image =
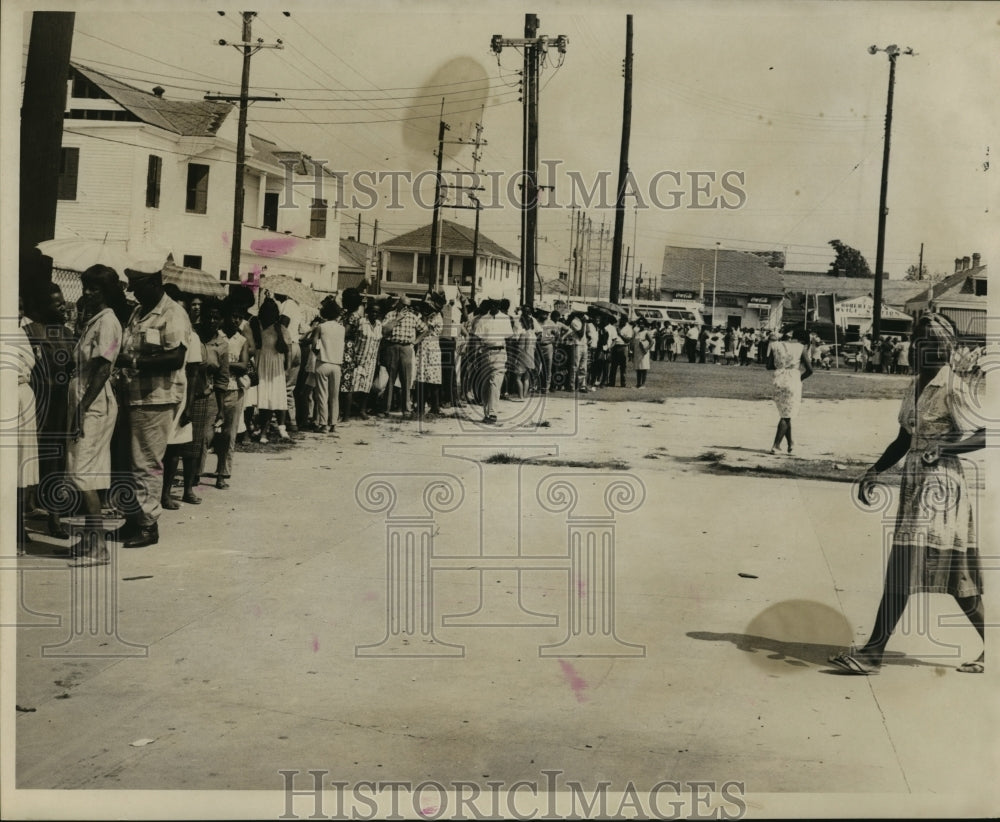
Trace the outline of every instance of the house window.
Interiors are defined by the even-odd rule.
[[[149,155],[148,161],[146,191],[146,207],[151,208],[158,208],[160,203],[160,192],[162,165],[162,158],[155,155]]]
[[[270,192],[264,194],[264,207],[262,228],[277,232],[278,218],[279,194],[275,192]]]
[[[987,296],[987,279],[976,279],[974,282],[975,296]]]
[[[209,166],[201,164],[189,163],[188,169],[186,195],[186,212],[203,214],[207,213],[207,203],[209,172]]]
[[[61,200],[77,200],[77,186],[79,159],[79,148],[70,148],[62,147],[60,154],[60,160],[57,184],[57,198]]]
[[[187,268],[191,268],[200,269],[202,265],[202,255],[183,255],[182,265]]]
[[[311,206],[310,229],[309,233],[311,237],[322,238],[326,238],[327,218],[327,200],[314,199]]]

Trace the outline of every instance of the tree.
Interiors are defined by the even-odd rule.
[[[938,271],[930,274],[926,265],[923,265],[921,270],[918,271],[918,265],[911,265],[907,270],[904,279],[910,281],[915,281],[938,282],[948,276],[946,273]]]
[[[838,239],[828,241],[836,253],[836,258],[831,264],[829,273],[835,275],[859,278],[873,278],[873,274],[867,262],[861,252],[843,243]]]

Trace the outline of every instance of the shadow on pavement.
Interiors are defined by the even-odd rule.
[[[706,631],[694,631],[686,633],[689,638],[714,642],[731,642],[738,650],[751,654],[763,653],[766,659],[785,662],[789,665],[801,669],[811,665],[825,668],[824,672],[840,674],[844,672],[829,665],[829,658],[845,651],[845,645],[837,645],[779,640],[756,635],[733,633],[718,633]],[[939,667],[932,663],[925,662],[899,653],[887,652],[883,658],[883,666],[892,665],[911,667]]]

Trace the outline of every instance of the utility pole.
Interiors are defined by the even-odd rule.
[[[479,199],[473,194],[467,194],[475,206],[454,205],[453,208],[465,209],[474,208],[476,212],[472,254],[472,278],[470,299],[474,300],[478,270],[478,255],[481,203]],[[471,155],[473,161],[472,172],[474,176],[478,168],[478,163],[482,158],[481,147],[489,143],[482,138],[483,126],[481,122],[476,122],[476,139],[470,143],[475,146]],[[440,188],[456,188],[467,192],[484,190],[485,186],[454,186],[441,184],[439,179]],[[466,145],[470,142],[460,137],[456,140],[450,141],[440,141],[439,146],[439,151],[445,142],[452,144]],[[439,176],[441,171],[439,162]]]
[[[37,250],[37,243],[54,238],[64,117],[75,14],[71,12],[33,12],[32,17],[24,84],[20,129],[19,290],[27,303],[34,298],[32,291],[51,281],[52,261]]]
[[[923,259],[924,243],[921,243],[920,250],[918,266],[918,280],[923,280]]]
[[[576,206],[572,204],[569,208],[569,284],[569,295],[571,298],[576,290]]]
[[[718,254],[720,243],[716,242],[715,254],[714,257],[713,278],[712,301],[712,325],[717,325],[715,316],[716,310],[716,295],[717,281],[718,259]]]
[[[242,229],[244,212],[244,184],[246,161],[246,135],[248,106],[251,101],[276,102],[284,99],[276,96],[262,97],[249,95],[250,73],[250,60],[253,55],[265,48],[282,49],[283,45],[279,38],[274,44],[266,44],[259,38],[255,43],[251,41],[252,33],[252,21],[257,13],[253,11],[243,11],[242,43],[231,43],[223,39],[217,41],[220,46],[231,45],[242,53],[241,91],[238,97],[223,95],[205,95],[204,100],[239,102],[239,108],[234,195],[234,211],[231,244],[230,277],[233,273],[240,274],[241,258]]]
[[[540,20],[534,13],[525,14],[524,38],[506,38],[501,35],[492,35],[491,48],[498,56],[504,47],[524,48],[522,97],[524,125],[523,129],[522,218],[521,224],[522,304],[532,306],[534,301],[534,280],[536,276],[538,187],[537,182],[538,150],[538,78],[541,66],[551,45],[555,45],[560,55],[560,65],[564,57],[568,43],[567,35],[559,35],[552,44],[549,37],[536,35]]]
[[[890,45],[883,49],[873,45],[867,50],[873,55],[882,50],[889,56],[890,69],[889,73],[885,127],[883,161],[880,192],[875,280],[873,298],[872,340],[877,340],[880,332],[881,316],[883,267],[885,244],[885,229],[887,213],[887,192],[893,98],[896,59],[900,53],[914,55],[912,48],[906,48],[902,53],[897,45]]]
[[[379,283],[380,277],[379,257],[378,246],[378,219],[375,218],[373,228],[372,251],[373,268],[374,268],[373,276],[376,294],[380,293],[380,287]]]
[[[621,254],[623,242],[624,223],[625,215],[624,210],[625,190],[629,168],[628,162],[632,99],[632,70],[633,16],[629,14],[626,21],[626,54],[624,62],[624,95],[622,132],[612,256],[612,268],[609,300],[613,303],[618,303],[621,272]]]
[[[440,274],[439,269],[439,251],[438,244],[439,216],[441,200],[443,149],[445,132],[450,130],[450,126],[441,119],[439,123],[435,195],[432,222],[430,249],[432,272],[428,280],[428,291],[432,290],[432,286],[438,287]],[[442,98],[442,117],[444,108],[444,98]]]
[[[603,248],[606,235],[606,231],[603,219],[602,220],[599,237],[598,271],[597,294],[598,298],[601,298],[602,294],[603,278]]]

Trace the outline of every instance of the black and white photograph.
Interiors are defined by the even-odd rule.
[[[189,0],[9,0],[0,9],[0,522],[0,815],[9,820],[214,819],[629,819],[990,818],[1000,811],[991,787],[1000,768],[1000,701],[997,688],[996,391],[1000,325],[987,274],[1000,249],[996,157],[1000,149],[1000,2],[889,0],[635,0],[261,2],[251,8]]]

